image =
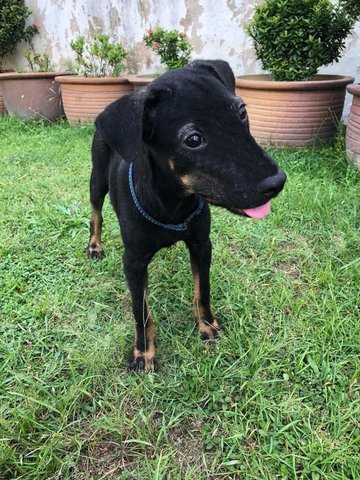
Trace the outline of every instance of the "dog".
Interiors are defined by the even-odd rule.
[[[183,240],[189,250],[194,284],[194,311],[202,338],[210,340],[217,338],[220,327],[211,311],[209,276],[212,248],[209,236],[210,228],[210,204],[225,208],[233,213],[247,217],[261,218],[269,213],[271,200],[283,189],[286,177],[274,161],[256,142],[250,133],[246,108],[241,98],[235,96],[235,77],[228,63],[221,60],[197,60],[186,67],[167,72],[140,91],[125,96],[109,105],[95,120],[95,131],[92,146],[92,170],[90,182],[90,200],[91,204],[90,235],[87,253],[90,258],[97,259],[103,256],[101,240],[102,218],[101,212],[105,196],[109,191],[112,205],[118,218],[124,246],[123,265],[132,301],[132,308],[135,321],[135,341],[129,361],[130,369],[137,371],[152,371],[155,365],[155,331],[147,300],[148,266],[156,251]]]

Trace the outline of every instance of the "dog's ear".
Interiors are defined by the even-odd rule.
[[[233,72],[228,62],[221,60],[196,60],[191,62],[190,66],[196,68],[207,71],[213,75],[225,85],[229,91],[233,94],[235,93],[235,77]]]
[[[102,136],[111,147],[115,150],[127,161],[134,161],[139,154],[142,144],[143,120],[144,105],[147,98],[147,92],[145,88],[137,92],[127,95],[115,101],[105,108],[103,112],[98,115],[95,121],[96,127]]]

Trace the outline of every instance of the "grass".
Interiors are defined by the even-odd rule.
[[[143,479],[247,479],[360,479],[359,446],[359,390],[358,379],[360,251],[359,229],[360,211],[360,174],[345,161],[341,141],[326,149],[272,152],[289,176],[285,190],[273,204],[273,212],[267,219],[257,222],[237,217],[219,209],[213,209],[212,239],[214,247],[212,273],[213,309],[224,328],[222,339],[212,344],[201,343],[194,324],[192,310],[192,285],[188,255],[182,244],[159,252],[150,267],[150,303],[157,327],[160,372],[147,375],[130,374],[125,366],[133,339],[133,320],[121,263],[122,245],[115,216],[106,202],[104,238],[107,256],[103,261],[91,262],[84,255],[88,234],[88,184],[92,127],[71,128],[65,124],[45,125],[24,123],[3,117],[0,123],[0,479]]]

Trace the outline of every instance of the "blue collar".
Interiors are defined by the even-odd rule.
[[[183,223],[177,224],[164,224],[152,218],[149,214],[145,212],[140,203],[136,195],[133,180],[133,163],[130,163],[128,176],[130,191],[135,205],[139,211],[147,220],[156,225],[166,229],[178,231],[186,231],[189,223],[193,218],[201,213],[205,202],[202,198],[199,201],[198,206],[195,211],[188,216]]]

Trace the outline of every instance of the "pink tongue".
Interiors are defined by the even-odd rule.
[[[250,217],[258,219],[262,218],[266,216],[270,213],[270,207],[271,202],[269,200],[268,202],[258,207],[254,208],[246,209],[242,209],[244,213]]]

